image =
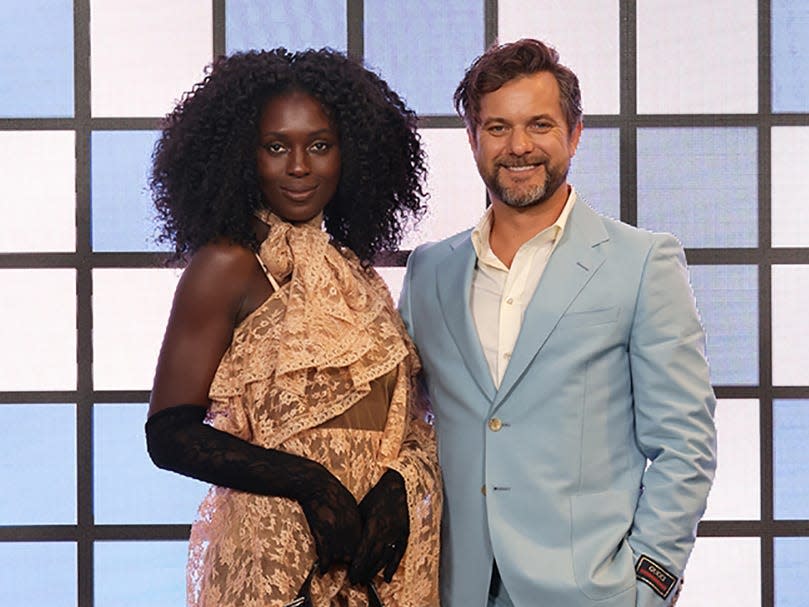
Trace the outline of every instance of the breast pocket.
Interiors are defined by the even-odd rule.
[[[563,316],[558,323],[557,328],[571,329],[589,327],[617,322],[619,316],[620,306],[614,306],[612,307],[581,311],[578,310],[569,312]]]

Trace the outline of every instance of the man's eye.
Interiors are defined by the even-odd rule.
[[[500,134],[504,132],[505,132],[506,128],[504,125],[493,125],[488,127],[488,132],[492,134]]]

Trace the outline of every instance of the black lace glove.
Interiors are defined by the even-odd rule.
[[[364,524],[361,540],[349,570],[349,579],[354,584],[368,584],[377,573],[384,568],[384,580],[390,582],[406,550],[409,534],[409,514],[404,480],[398,472],[388,469],[377,483],[360,502],[359,509]]]
[[[360,538],[362,524],[356,500],[334,475],[317,462],[295,455],[255,445],[203,423],[207,409],[197,405],[181,405],[159,411],[148,419],[145,426],[148,452],[155,464],[159,467],[214,484],[252,493],[291,498],[301,505],[314,539],[321,573],[325,573],[336,562],[351,562]]]

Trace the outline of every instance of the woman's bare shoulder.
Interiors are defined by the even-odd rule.
[[[221,291],[230,292],[245,292],[255,279],[258,262],[253,252],[245,246],[226,241],[217,241],[206,244],[195,252],[184,272],[181,281],[188,287],[206,292],[217,292],[221,295],[226,295]]]

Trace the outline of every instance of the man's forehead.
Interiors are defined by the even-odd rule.
[[[561,111],[560,97],[558,84],[553,76],[546,71],[510,80],[498,89],[483,95],[480,101],[480,116],[482,120],[487,115],[511,114],[515,113],[540,115],[549,114],[558,115]]]

